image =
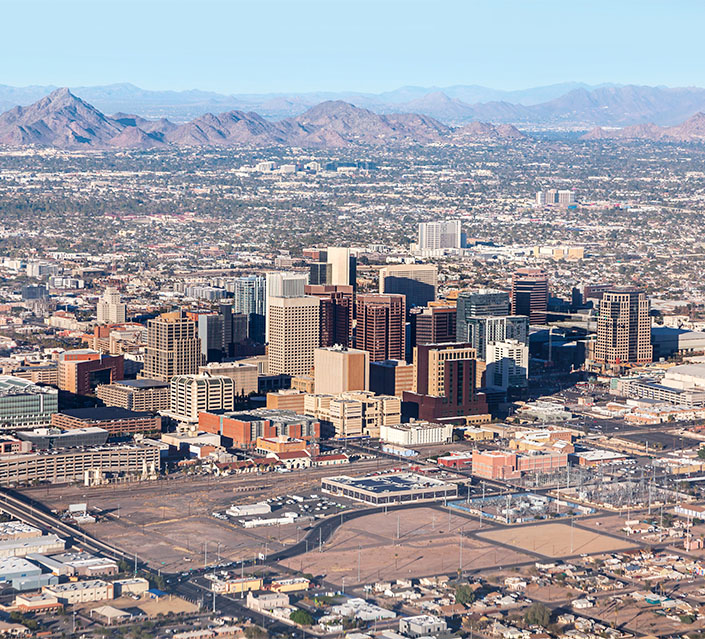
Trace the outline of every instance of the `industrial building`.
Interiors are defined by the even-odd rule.
[[[389,473],[391,474],[360,477],[340,476],[321,479],[321,488],[323,492],[346,497],[358,501],[378,505],[440,500],[456,498],[458,494],[458,488],[456,484],[442,481],[419,474],[409,473]]]

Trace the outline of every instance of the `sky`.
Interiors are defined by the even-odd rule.
[[[5,27],[0,38],[0,84],[17,86],[38,85],[79,86],[130,82],[146,89],[199,89],[230,93],[333,91],[379,92],[407,85],[443,87],[460,84],[475,84],[500,89],[519,89],[568,81],[598,84],[607,82],[675,86],[705,86],[705,38],[701,37],[705,16],[703,0],[122,0],[0,0],[0,14]]]

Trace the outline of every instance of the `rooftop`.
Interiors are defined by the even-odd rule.
[[[59,413],[81,420],[92,421],[104,421],[122,419],[151,418],[153,414],[146,412],[138,412],[129,410],[119,407],[97,407],[93,408],[65,409]]]
[[[138,379],[134,380],[118,380],[111,385],[126,386],[132,388],[144,389],[155,388],[168,388],[169,384],[163,381],[148,379]]]

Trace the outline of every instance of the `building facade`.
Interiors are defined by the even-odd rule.
[[[613,289],[604,293],[600,305],[597,324],[597,339],[594,353],[595,361],[602,364],[615,365],[632,363],[639,364],[652,362],[650,304],[645,292],[637,289]]]
[[[356,348],[370,352],[370,362],[383,361],[389,359],[405,359],[406,334],[405,328],[406,308],[404,295],[381,294],[360,294],[357,298],[357,313]]]
[[[140,374],[141,378],[156,379],[167,382],[175,375],[195,374],[202,363],[201,343],[198,337],[196,322],[187,317],[185,313],[179,311],[171,313],[165,313],[154,319],[148,321],[148,331],[144,367]]]
[[[319,346],[320,332],[320,299],[313,296],[304,296],[300,297],[278,297],[270,298],[268,325],[270,328],[268,353],[269,357],[269,375],[304,375],[309,374],[314,363],[314,350]]]

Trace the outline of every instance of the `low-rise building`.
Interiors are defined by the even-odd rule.
[[[149,413],[133,411],[117,407],[97,407],[94,408],[67,409],[52,416],[51,425],[65,430],[92,427],[106,429],[110,435],[120,435],[157,432],[161,431],[161,417]]]
[[[458,486],[454,483],[441,481],[430,477],[413,473],[390,473],[382,475],[356,477],[344,476],[328,477],[321,480],[321,488],[323,492],[335,495],[339,495],[362,502],[380,505],[421,501],[429,501],[456,498],[458,494]]]
[[[446,632],[447,628],[446,621],[442,618],[431,615],[417,615],[419,616],[404,617],[399,620],[399,631],[412,638],[436,635]]]
[[[17,557],[24,557],[33,553],[48,554],[59,552],[65,550],[66,541],[56,535],[51,534],[49,535],[41,535],[33,537],[24,537],[16,539],[11,539],[0,542],[0,558]]]
[[[148,379],[141,379],[137,380],[120,380],[110,384],[104,384],[96,387],[96,396],[103,401],[106,406],[113,406],[132,411],[153,413],[168,410],[169,406],[169,384],[163,381]]]
[[[380,428],[380,440],[394,444],[405,446],[415,446],[427,444],[433,444],[446,443],[452,441],[453,431],[453,424],[441,424],[425,422],[412,422],[393,425],[382,425]]]
[[[101,580],[88,580],[45,586],[43,592],[56,597],[60,603],[71,605],[79,603],[108,600],[114,599],[114,588],[112,583]]]

